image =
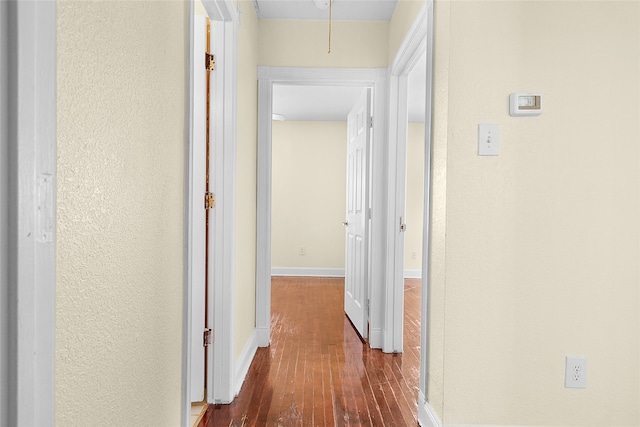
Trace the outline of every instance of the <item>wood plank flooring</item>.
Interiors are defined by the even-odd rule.
[[[210,405],[198,427],[239,426],[417,426],[417,398],[419,387],[420,297],[420,279],[406,279],[405,284],[405,352],[401,354],[385,354],[378,350],[373,350],[363,343],[344,313],[343,306],[344,280],[339,278],[274,277],[272,281],[272,330],[270,347],[258,349],[240,393],[230,405]]]

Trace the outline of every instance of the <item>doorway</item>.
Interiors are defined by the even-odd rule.
[[[366,243],[369,239],[369,214],[370,210],[367,173],[370,169],[370,139],[371,89],[359,87],[307,86],[275,84],[273,97],[272,152],[272,276],[344,277],[344,311],[362,338],[368,338],[368,322],[366,311],[369,253]]]
[[[272,237],[271,233],[272,215],[272,142],[273,114],[278,112],[273,111],[273,95],[274,85],[340,86],[344,87],[371,88],[374,94],[373,119],[373,144],[370,181],[372,190],[371,225],[370,268],[370,345],[374,348],[382,348],[382,285],[383,281],[382,258],[383,253],[381,245],[376,246],[375,241],[382,242],[384,222],[381,216],[376,217],[375,212],[383,212],[383,198],[375,195],[384,194],[383,189],[384,176],[381,172],[384,164],[386,124],[386,70],[376,69],[326,69],[259,67],[258,74],[259,83],[258,148],[258,201],[256,295],[256,329],[259,347],[268,346],[270,338],[271,259]]]

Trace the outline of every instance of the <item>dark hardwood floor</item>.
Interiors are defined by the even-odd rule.
[[[363,343],[345,315],[343,309],[344,279],[322,278],[274,277],[272,283],[272,330],[270,347],[258,349],[240,393],[230,405],[210,405],[198,427],[239,426],[417,426],[417,398],[419,386],[420,298],[420,279],[406,279],[405,284],[405,352],[401,354],[385,354],[378,350],[373,350]]]

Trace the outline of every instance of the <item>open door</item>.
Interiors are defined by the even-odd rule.
[[[360,99],[348,115],[347,124],[348,129],[347,158],[346,220],[344,223],[346,231],[345,270],[345,295],[344,302],[346,314],[363,339],[368,337],[368,214],[369,199],[368,178],[371,131],[371,89],[364,89]]]
[[[190,394],[191,402],[200,402],[204,401],[205,381],[205,348],[203,344],[203,334],[205,327],[206,297],[206,213],[203,202],[206,189],[206,120],[207,98],[206,72],[204,66],[204,53],[207,47],[207,18],[203,16],[195,16],[194,23],[194,56],[193,134],[191,186],[193,190],[190,205],[192,230],[190,230],[192,240],[190,269],[192,293],[191,298],[192,309],[191,328],[191,387]]]

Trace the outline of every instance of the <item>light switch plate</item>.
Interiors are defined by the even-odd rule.
[[[498,156],[499,152],[499,132],[498,125],[494,124],[478,124],[478,156]]]

